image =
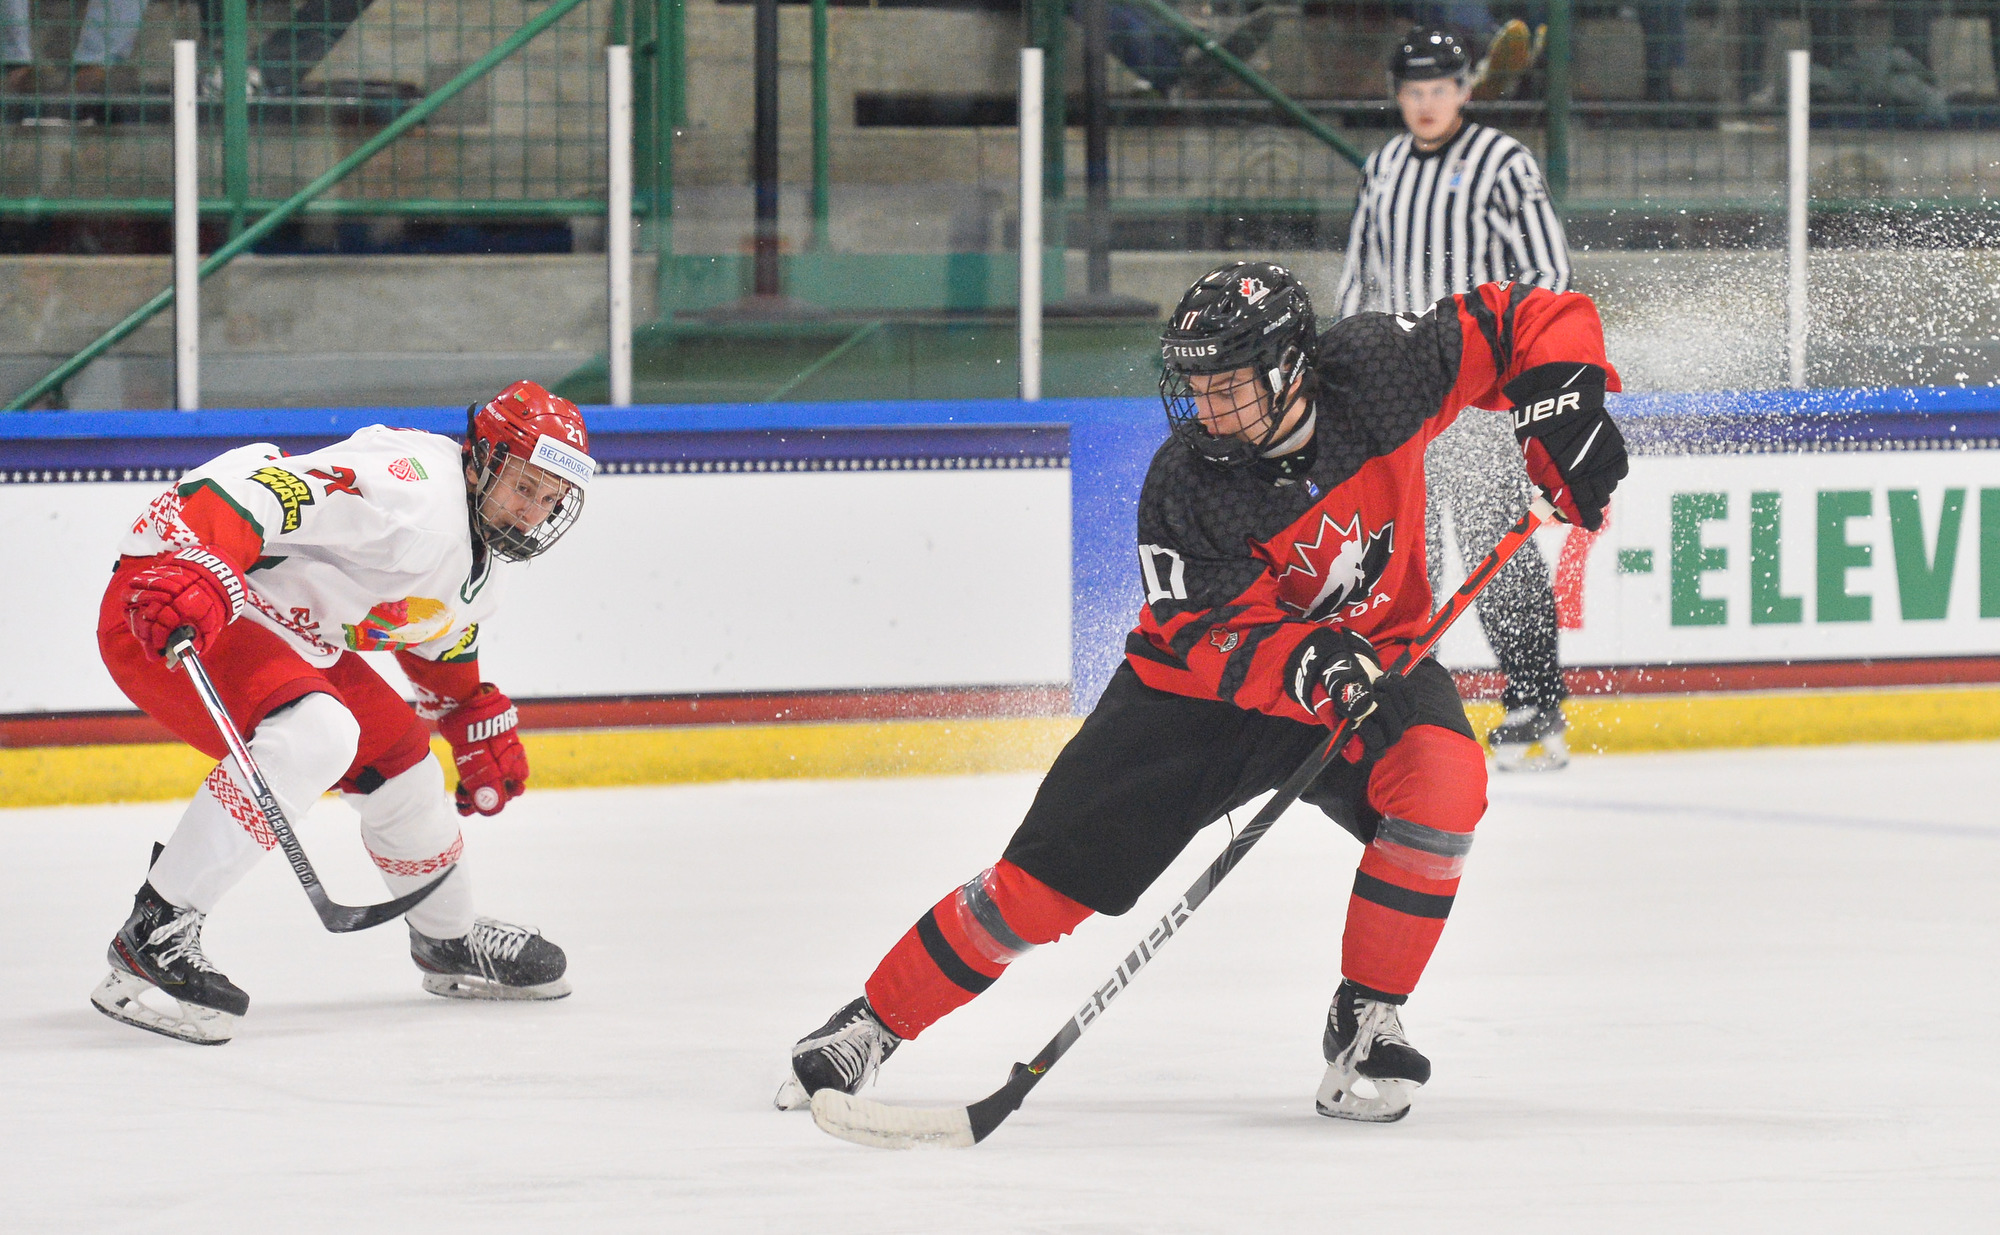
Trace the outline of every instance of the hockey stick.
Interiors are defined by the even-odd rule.
[[[814,1121],[825,1132],[861,1144],[885,1148],[968,1147],[982,1141],[1021,1104],[1029,1092],[1187,921],[1219,883],[1338,755],[1351,736],[1352,722],[1344,722],[1283,783],[1230,844],[1135,947],[1030,1064],[1015,1063],[1004,1086],[969,1106],[946,1108],[901,1107],[848,1095],[834,1088],[821,1089],[811,1098]],[[1418,637],[1395,659],[1387,671],[1402,674],[1431,652],[1440,638],[1538,528],[1557,519],[1555,509],[1538,493],[1530,508],[1441,607]]]
[[[193,647],[194,628],[185,626],[176,629],[169,638],[166,657],[169,668],[184,664],[204,706],[251,789],[253,798],[328,932],[345,933],[366,929],[395,919],[425,899],[453,872],[451,867],[429,883],[408,894],[383,903],[358,907],[341,905],[330,899],[212,682]]]

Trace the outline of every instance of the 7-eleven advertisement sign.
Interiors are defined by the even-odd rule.
[[[1566,666],[1617,666],[2000,655],[2000,450],[1638,456],[1614,497],[1608,526],[1596,535],[1572,528],[1552,529],[1539,542],[1554,574]],[[1473,624],[1463,623],[1443,650],[1446,663],[1458,667],[1493,663]]]

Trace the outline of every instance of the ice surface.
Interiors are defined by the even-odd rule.
[[[1285,819],[995,1136],[974,1150],[897,1154],[849,1146],[768,1107],[788,1044],[853,994],[882,951],[938,896],[992,859],[1035,789],[1035,777],[789,783],[532,793],[498,819],[467,824],[486,909],[542,926],[570,951],[576,995],[549,1005],[451,1003],[421,993],[398,926],[344,938],[324,934],[281,861],[267,859],[211,920],[208,951],[254,1001],[235,1043],[195,1049],[109,1022],[85,1004],[153,840],[172,826],[172,804],[0,812],[0,897],[9,927],[0,1221],[7,1230],[587,1230],[831,1232],[1277,1230],[1416,1232],[1969,1229],[1992,1219],[1999,1140],[2000,746],[1970,744],[1584,758],[1559,775],[1499,779],[1450,929],[1405,1022],[1437,1070],[1405,1123],[1343,1125],[1312,1114],[1321,1029],[1356,845],[1310,809]],[[988,995],[897,1053],[874,1096],[928,1104],[984,1096],[1048,1037],[1223,839],[1206,832],[1137,910],[1028,957]],[[380,895],[342,807],[325,802],[301,831],[338,900]]]

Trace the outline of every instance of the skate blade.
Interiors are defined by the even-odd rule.
[[[121,970],[112,970],[92,993],[90,1001],[105,1016],[132,1026],[195,1045],[217,1045],[229,1042],[240,1017],[175,999],[182,1015],[176,1017],[159,1011],[140,1001],[144,993],[160,989],[151,982]]]
[[[1553,734],[1531,744],[1496,743],[1493,748],[1497,770],[1511,772],[1539,772],[1559,770],[1569,763],[1569,754],[1565,738],[1560,734]]]
[[[811,1105],[811,1096],[795,1076],[788,1076],[778,1089],[773,1101],[774,1107],[781,1111],[789,1111],[807,1108]]]
[[[572,989],[566,977],[547,983],[528,986],[512,986],[465,974],[426,974],[421,978],[424,991],[444,997],[471,1000],[510,1001],[554,1000],[568,996]]]
[[[1400,1080],[1376,1080],[1339,1074],[1330,1067],[1315,1098],[1316,1111],[1322,1116],[1359,1122],[1394,1123],[1408,1115],[1416,1083]],[[1375,1092],[1371,1095],[1360,1093],[1356,1085],[1367,1086]]]

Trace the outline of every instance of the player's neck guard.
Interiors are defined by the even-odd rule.
[[[1252,470],[1259,476],[1279,484],[1291,483],[1308,473],[1317,461],[1318,441],[1315,431],[1317,410],[1309,407],[1305,416],[1292,434],[1272,448],[1254,464]]]

